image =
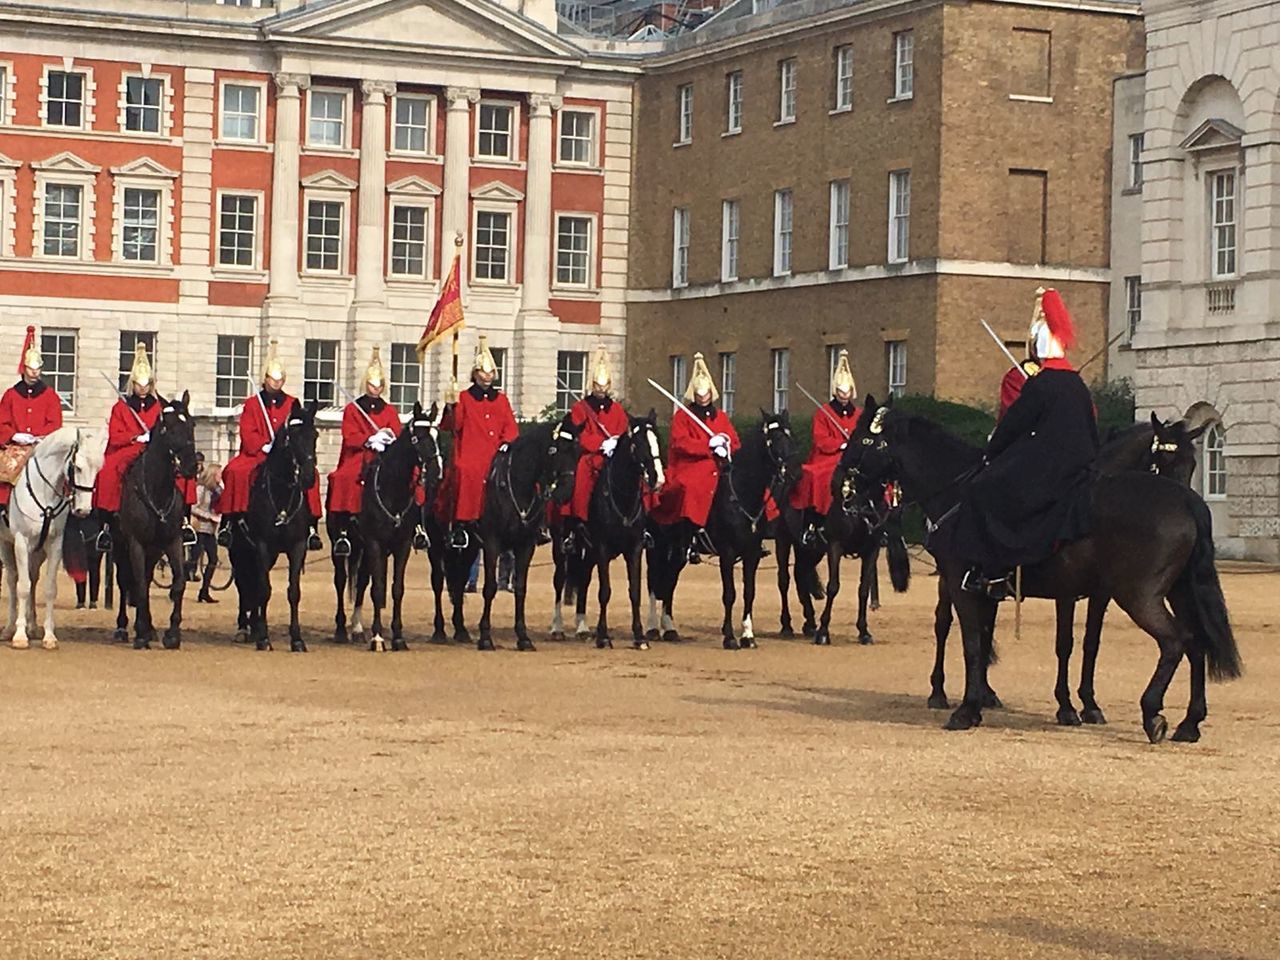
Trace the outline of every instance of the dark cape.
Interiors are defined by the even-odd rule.
[[[1056,545],[1086,536],[1090,528],[1093,466],[1100,444],[1091,394],[1078,373],[1072,370],[1046,369],[1029,379],[989,440],[987,455],[989,465],[975,478],[960,505],[951,541],[952,550],[961,558],[980,565],[987,576],[1000,576],[1019,565],[1030,565],[1051,557]]]

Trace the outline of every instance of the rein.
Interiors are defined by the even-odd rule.
[[[518,517],[522,528],[528,527],[531,519],[538,515],[538,511],[545,506],[558,483],[572,473],[566,472],[556,477],[552,484],[541,484],[535,478],[533,498],[527,508],[522,508],[518,502],[512,481],[511,473],[513,458],[510,446],[505,453],[505,481],[499,484],[505,487],[509,500]],[[551,437],[553,441],[573,442],[576,438],[570,434],[565,434],[558,427]],[[496,468],[491,468],[491,472],[496,472]]]
[[[636,455],[637,445],[634,434],[630,443],[630,447],[633,460],[639,469],[640,479],[635,493],[633,509],[628,513],[624,513],[617,505],[614,495],[613,471],[610,467],[613,462],[612,458],[604,468],[605,494],[605,501],[618,519],[625,525],[634,526],[640,521],[644,511],[644,501],[643,488],[645,484],[644,468]]]
[[[24,478],[27,491],[40,511],[42,521],[41,530],[35,547],[37,551],[44,547],[52,524],[55,519],[68,510],[75,492],[85,492],[92,493],[94,487],[77,484],[75,476],[75,458],[79,449],[79,440],[70,449],[62,471],[62,486],[60,492],[58,486],[45,475],[40,465],[38,455],[34,452],[24,471]],[[33,466],[42,483],[57,494],[57,502],[49,505],[42,504],[31,481],[29,470]]]
[[[754,514],[747,510],[733,483],[733,470],[726,471],[730,502],[749,523],[753,534],[758,533],[760,521],[765,512],[768,500],[768,492],[772,490],[775,481],[780,480],[787,461],[775,455],[772,447],[768,442],[767,434],[775,429],[781,429],[789,435],[789,430],[777,423],[769,423],[764,426],[762,431],[765,435],[765,451],[769,459],[771,467],[770,480],[761,496],[761,503],[759,508]]]
[[[410,493],[405,509],[398,511],[392,511],[385,502],[379,481],[384,459],[380,454],[375,460],[373,474],[371,480],[376,505],[391,522],[394,529],[399,529],[406,518],[417,505],[411,491],[412,485],[410,483]],[[418,447],[419,438],[410,431],[410,441],[413,457],[411,463],[421,469],[425,467],[424,457]],[[440,461],[439,449],[436,445],[435,455],[438,465]],[[437,435],[434,425],[431,429],[433,438]],[[422,483],[425,490],[425,479]]]

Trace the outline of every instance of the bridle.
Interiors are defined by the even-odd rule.
[[[574,476],[574,467],[557,472],[549,484],[541,482],[541,478],[535,482],[534,494],[528,507],[521,507],[516,496],[511,475],[513,458],[509,447],[505,454],[505,487],[509,500],[519,519],[521,528],[527,528],[534,518],[541,523],[540,511],[566,480],[571,483]],[[548,450],[548,462],[553,465],[559,451],[558,442],[577,443],[577,436],[561,424],[553,431],[551,444]]]
[[[765,451],[769,459],[771,471],[767,490],[771,492],[774,487],[785,481],[788,464],[786,455],[781,455],[776,452],[770,436],[774,431],[780,430],[785,437],[791,437],[790,429],[778,420],[768,420],[762,424],[760,428],[765,440]],[[753,532],[758,532],[760,521],[765,511],[768,500],[768,496],[762,496],[760,507],[753,513],[745,507],[734,484],[734,471],[730,469],[726,471],[730,502],[749,523]]]
[[[140,485],[142,499],[145,505],[155,516],[158,522],[162,523],[171,518],[178,499],[178,489],[175,483],[166,483],[171,496],[163,508],[157,506],[151,495],[144,477]],[[166,463],[172,464],[178,461],[178,452],[170,438],[170,428],[165,424],[164,415],[177,413],[180,418],[184,416],[170,403],[166,403],[162,409],[161,416],[157,423],[156,431],[159,439],[163,440],[164,448],[167,453]],[[152,445],[148,443],[148,451]]]
[[[1162,453],[1169,454],[1177,454],[1182,446],[1176,441],[1163,441],[1157,433],[1153,438],[1150,448],[1150,457],[1149,472],[1158,475],[1162,474],[1158,455]]]
[[[81,444],[77,437],[69,452],[61,472],[61,485],[47,477],[40,465],[37,448],[24,470],[24,482],[29,495],[40,511],[42,525],[35,549],[40,550],[45,545],[52,522],[69,509],[75,493],[92,493],[95,487],[77,483],[75,462]],[[58,495],[55,503],[43,504],[32,483],[29,471],[33,467],[43,484]],[[19,509],[18,504],[14,502],[13,509]]]
[[[613,472],[607,464],[604,469],[605,501],[616,517],[625,526],[635,526],[641,520],[644,510],[644,491],[646,487],[652,488],[649,479],[650,472],[657,479],[657,471],[652,469],[652,450],[646,442],[643,448],[644,453],[649,459],[642,462],[640,437],[644,437],[646,441],[653,435],[653,426],[647,420],[627,429],[628,445],[634,462],[641,463],[641,481],[635,492],[633,506],[629,512],[624,513],[618,506],[614,496]]]
[[[426,426],[426,435],[431,438],[433,454],[438,467],[437,478],[443,470],[443,463],[439,448],[439,429],[431,420],[415,420],[410,423],[409,438],[413,455],[413,463],[420,469],[425,467],[426,461],[421,448],[423,437],[417,432],[419,428]],[[379,454],[375,460],[371,483],[376,505],[391,522],[394,529],[399,529],[416,505],[414,497],[410,494],[407,504],[402,510],[394,511],[387,506],[383,497],[379,480],[384,460],[383,454]],[[425,490],[425,479],[421,482]]]
[[[301,482],[302,465],[293,450],[292,440],[295,428],[305,424],[305,419],[291,414],[280,432],[283,436],[283,449],[288,452],[292,462],[291,486],[283,507],[279,506],[272,491],[272,471],[268,468],[263,470],[265,475],[264,486],[269,504],[275,516],[274,527],[279,528],[287,525],[296,517],[305,501],[305,494]]]

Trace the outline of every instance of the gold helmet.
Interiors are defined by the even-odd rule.
[[[611,385],[611,373],[608,353],[604,345],[599,345],[596,350],[592,365],[592,376],[590,387],[600,386],[607,390]]]
[[[487,343],[487,335],[480,334],[473,362],[472,371],[479,371],[487,373],[497,373],[496,363]]]
[[[377,388],[383,387],[386,382],[386,375],[380,357],[380,346],[375,345],[372,349],[371,359],[364,374],[362,384],[365,389],[371,386]]]
[[[269,345],[268,353],[261,376],[264,381],[269,378],[275,380],[284,381],[287,375],[284,365],[277,355],[278,340],[272,339]]]
[[[839,353],[837,363],[831,377],[831,392],[834,397],[838,393],[846,393],[852,396],[856,394],[856,383],[849,362],[847,349],[841,349]]]
[[[147,393],[153,392],[155,387],[153,368],[148,356],[145,344],[141,342],[136,342],[134,358],[126,386],[127,392],[132,393],[135,386],[142,386]]]
[[[36,329],[34,325],[28,325],[20,361],[19,373],[23,375],[26,367],[39,372],[43,367],[43,358],[36,337]]]
[[[719,399],[719,393],[715,385],[702,353],[698,352],[694,356],[693,371],[684,394],[685,402],[694,402],[699,394],[710,393],[712,404]]]

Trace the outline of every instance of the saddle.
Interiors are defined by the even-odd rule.
[[[15,485],[21,477],[27,463],[36,450],[35,445],[10,444],[0,448],[0,483]]]

